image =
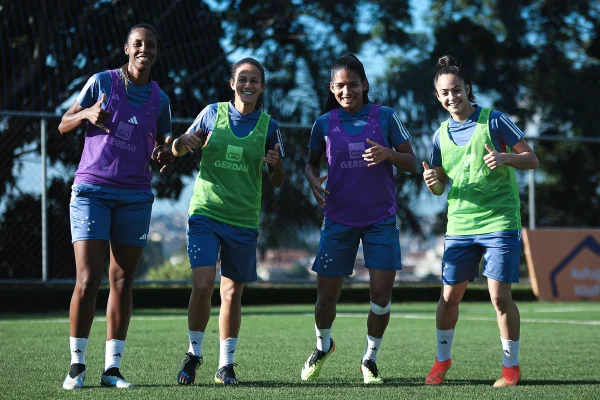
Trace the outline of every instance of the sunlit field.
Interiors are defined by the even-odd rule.
[[[67,313],[47,315],[0,315],[1,383],[0,398],[13,399],[87,398],[100,399],[126,398],[163,399],[397,399],[401,398],[440,399],[512,398],[517,399],[600,399],[600,303],[520,303],[522,326],[520,354],[522,381],[518,387],[495,389],[490,386],[500,375],[502,356],[499,335],[492,306],[488,303],[466,303],[462,305],[453,348],[453,365],[447,375],[447,383],[439,387],[428,387],[422,384],[435,358],[435,303],[405,303],[392,305],[392,317],[378,356],[378,366],[386,381],[383,387],[368,387],[363,384],[359,364],[365,346],[367,305],[341,305],[332,332],[337,348],[325,365],[319,381],[308,383],[300,381],[300,371],[315,345],[312,306],[245,307],[236,360],[240,386],[226,387],[212,383],[218,362],[217,310],[213,311],[203,346],[204,360],[194,386],[178,386],[176,375],[187,350],[187,329],[186,310],[134,310],[121,370],[124,376],[137,386],[132,390],[101,388],[98,383],[104,362],[105,320],[100,313],[95,320],[87,353],[87,376],[84,390],[68,392],[61,388],[69,366],[68,319]]]

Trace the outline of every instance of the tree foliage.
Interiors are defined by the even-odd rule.
[[[229,62],[232,57],[251,55],[262,61],[267,70],[266,104],[270,114],[281,122],[310,125],[320,113],[328,92],[329,67],[334,59],[344,53],[372,49],[371,53],[388,56],[383,78],[371,80],[371,99],[395,108],[411,132],[432,132],[446,116],[432,93],[435,61],[444,53],[459,57],[475,79],[475,92],[483,102],[509,114],[522,129],[534,129],[542,136],[597,137],[596,122],[600,110],[594,95],[600,79],[600,4],[592,0],[484,0],[470,1],[432,0],[425,16],[428,32],[413,32],[414,11],[407,0],[374,1],[364,0],[278,0],[148,1],[63,0],[57,4],[43,0],[24,0],[2,4],[0,29],[3,83],[0,87],[1,110],[63,112],[92,73],[124,65],[123,43],[129,27],[144,21],[156,26],[160,34],[160,54],[151,75],[170,97],[173,117],[193,118],[209,103],[231,99]],[[535,147],[542,164],[537,185],[539,225],[600,225],[599,172],[597,166],[598,144],[585,145],[542,141]],[[39,120],[13,116],[0,119],[0,131],[6,139],[0,151],[0,192],[5,207],[0,228],[1,251],[37,254],[39,224],[39,198],[18,192],[17,178],[27,154],[39,151]],[[322,215],[303,177],[309,131],[286,126],[283,130],[288,180],[279,190],[264,184],[262,227],[265,248],[288,244],[305,228],[318,226]],[[52,182],[50,193],[52,233],[63,242],[51,245],[53,250],[68,246],[68,189],[83,146],[83,129],[61,138],[57,131],[58,119],[48,123],[48,155],[51,166],[63,173]],[[423,187],[419,174],[399,174],[397,178],[399,212],[404,228],[420,235],[421,225],[411,206]],[[199,156],[181,158],[167,174],[154,174],[153,186],[158,197],[178,198],[183,187],[182,178],[195,175]],[[427,156],[429,135],[412,140],[419,157]],[[72,254],[52,255],[52,262],[62,266],[72,261]],[[182,134],[188,126],[174,123],[174,136]]]

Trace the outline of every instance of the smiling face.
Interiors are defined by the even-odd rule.
[[[240,65],[235,72],[235,80],[230,81],[230,85],[235,94],[235,104],[240,106],[249,107],[254,111],[258,98],[266,86],[261,72],[257,67],[248,63]]]
[[[150,30],[143,28],[137,28],[130,33],[128,40],[124,47],[126,53],[129,57],[129,64],[136,69],[143,71],[150,68],[154,63],[158,54],[158,40],[155,34]]]
[[[436,84],[436,96],[442,105],[452,116],[456,120],[464,120],[473,112],[473,107],[468,98],[471,89],[470,85],[464,83],[463,79],[454,74],[443,74],[438,77]]]
[[[363,98],[364,92],[368,90],[368,80],[363,81],[357,73],[346,69],[341,69],[336,71],[330,84],[330,89],[343,110],[349,113],[357,113],[364,105]]]

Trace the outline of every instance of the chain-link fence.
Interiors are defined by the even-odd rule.
[[[582,12],[578,5],[567,15],[552,16],[553,24],[568,23],[559,36],[554,36],[554,28],[544,25],[546,9],[536,3],[514,12],[514,25],[505,13],[492,24],[488,24],[495,9],[458,17],[441,9],[468,14],[468,8],[457,10],[451,1],[430,0],[432,7],[408,0],[332,2],[328,0],[303,1],[287,0],[128,1],[80,0],[26,0],[3,2],[0,6],[0,67],[3,73],[0,88],[0,224],[0,281],[72,280],[75,274],[68,215],[70,185],[83,148],[83,128],[61,138],[57,129],[59,119],[91,74],[125,64],[123,45],[129,27],[142,22],[152,23],[159,32],[159,57],[152,69],[152,77],[170,97],[174,137],[180,136],[206,104],[231,99],[229,64],[249,55],[261,60],[267,72],[266,110],[280,123],[286,152],[285,165],[289,177],[279,190],[264,184],[259,245],[259,276],[266,281],[307,281],[313,278],[308,269],[316,251],[322,215],[303,176],[311,125],[319,114],[329,89],[329,67],[335,58],[348,51],[360,55],[369,76],[371,100],[393,107],[413,136],[412,143],[419,160],[428,158],[432,133],[446,115],[432,94],[431,80],[436,57],[446,52],[460,56],[481,86],[476,88],[487,104],[508,112],[529,136],[541,163],[538,172],[519,172],[524,226],[600,226],[600,175],[597,162],[600,146],[594,119],[598,113],[590,103],[576,109],[569,108],[584,95],[582,91],[597,84],[594,73],[585,69],[596,61],[578,53],[572,43],[599,43],[593,31],[579,32],[590,24],[572,24],[573,13],[598,25],[598,12]],[[199,159],[188,156],[178,160],[168,173],[161,174],[154,168],[153,190],[156,195],[149,241],[139,273],[142,280],[186,280],[190,273],[185,250],[186,211]],[[445,200],[430,195],[424,188],[420,174],[399,173],[396,180],[404,266],[400,280],[427,280],[439,273]],[[553,94],[562,90],[539,79],[567,70],[570,76],[552,81],[572,83],[574,101]],[[518,19],[526,14],[533,34],[524,35]],[[526,49],[522,37],[544,40]],[[557,60],[562,53],[569,53],[562,63],[544,59],[551,53]],[[355,279],[364,279],[365,269],[358,267]],[[563,39],[566,46],[550,51],[543,46],[560,46]],[[468,36],[487,38],[484,45]],[[565,68],[566,60],[574,60],[573,69]],[[595,54],[592,44],[587,53]]]
[[[14,181],[0,203],[0,280],[13,282],[24,281],[51,281],[72,280],[75,275],[74,255],[70,241],[69,214],[70,185],[76,165],[64,162],[71,157],[78,158],[81,153],[83,130],[61,137],[56,128],[59,120],[58,116],[2,112],[8,131],[13,129],[31,137],[27,145],[15,151],[16,160],[12,163]],[[306,158],[306,150],[310,134],[310,127],[282,123],[283,138],[293,138],[291,147],[299,150],[287,153],[285,163],[289,179],[281,189],[275,189],[268,183],[264,184],[259,245],[259,277],[264,281],[287,282],[307,282],[314,278],[309,271],[318,245],[322,212],[314,201],[302,173]],[[155,192],[162,195],[154,204],[149,240],[139,272],[140,279],[148,281],[179,281],[189,279],[190,273],[186,250],[187,208],[199,159],[198,155],[189,155],[176,161],[170,170],[162,174],[155,173],[153,184]],[[428,211],[417,203],[431,201],[429,193],[412,200],[410,207],[421,209],[421,223],[428,235],[416,235],[410,230],[404,232],[402,238],[404,270],[397,278],[407,281],[421,281],[434,278],[439,272],[443,226],[436,231],[435,223],[443,225],[443,198],[436,203],[429,203],[435,211]],[[517,171],[522,194],[524,225],[530,227],[553,218],[554,209],[545,207],[545,190],[543,185],[536,202],[527,201],[535,193],[534,174],[528,171]],[[600,140],[576,141],[563,139],[563,145],[572,153],[600,154]],[[541,167],[536,173],[539,181],[543,181],[548,172],[557,169],[554,151],[539,153]],[[193,119],[175,119],[173,127],[175,137],[184,132]],[[367,279],[360,251],[353,280]],[[532,143],[544,143],[538,138],[531,138]],[[535,216],[535,203],[542,212]],[[548,141],[551,148],[560,142]],[[12,167],[5,160],[5,168]],[[562,215],[568,210],[558,210]]]

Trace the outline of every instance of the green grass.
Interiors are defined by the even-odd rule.
[[[244,307],[241,333],[235,360],[239,365],[236,372],[243,384],[234,388],[212,384],[218,361],[217,309],[213,314],[207,330],[203,347],[205,361],[193,386],[178,386],[175,378],[187,348],[187,329],[186,310],[134,310],[121,371],[137,387],[130,391],[102,388],[98,385],[104,362],[105,321],[102,315],[98,315],[92,329],[87,355],[87,378],[84,390],[69,392],[62,390],[61,386],[69,364],[67,313],[48,315],[0,315],[0,383],[0,399],[221,399],[393,399],[404,398],[427,399],[596,399],[600,398],[600,340],[600,303],[521,303],[522,329],[520,355],[523,377],[521,385],[513,388],[494,389],[490,386],[499,375],[502,356],[499,335],[492,306],[485,303],[463,303],[453,346],[453,366],[447,376],[447,383],[439,388],[422,385],[435,357],[435,303],[392,304],[392,317],[378,356],[378,366],[387,383],[382,387],[365,387],[362,383],[359,364],[365,345],[367,305],[341,305],[331,334],[339,347],[328,360],[318,382],[307,383],[300,381],[300,369],[315,345],[312,306]]]

